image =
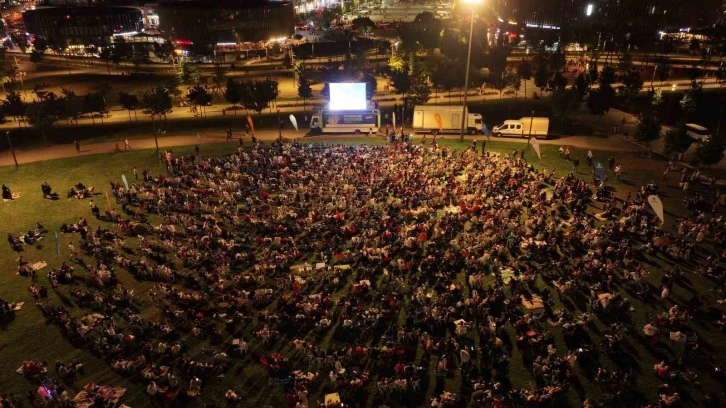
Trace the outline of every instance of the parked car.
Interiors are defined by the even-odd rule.
[[[700,125],[691,123],[686,123],[686,129],[687,135],[693,139],[698,142],[702,142],[704,143],[710,140],[711,136],[710,132],[707,128]]]

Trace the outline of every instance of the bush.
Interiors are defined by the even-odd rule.
[[[687,130],[684,122],[680,122],[676,127],[670,129],[664,136],[664,145],[663,152],[667,155],[673,153],[682,153],[686,151],[694,141],[687,133]]]
[[[661,125],[657,119],[654,114],[644,114],[638,122],[635,130],[634,135],[635,140],[642,142],[648,143],[659,138],[660,136]]]

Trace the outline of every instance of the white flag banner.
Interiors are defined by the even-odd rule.
[[[539,159],[541,160],[541,155],[539,143],[535,137],[532,137],[529,141],[529,142],[532,146]]]
[[[664,221],[664,216],[663,205],[661,200],[658,196],[654,195],[650,195],[648,198],[648,201],[650,205],[663,224]]]
[[[126,178],[125,175],[122,174],[122,181],[127,191],[129,190],[129,186]]]
[[[396,115],[394,111],[392,114],[392,119],[393,127],[395,130],[396,126]]]
[[[298,126],[297,121],[294,115],[291,114],[289,117],[290,120],[296,131],[298,131]]]

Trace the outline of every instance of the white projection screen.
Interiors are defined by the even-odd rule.
[[[367,108],[366,87],[366,83],[330,83],[329,86],[330,99],[329,110],[364,110]]]

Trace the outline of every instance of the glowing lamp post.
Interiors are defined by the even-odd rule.
[[[465,75],[464,93],[460,134],[460,141],[463,141],[464,134],[466,129],[467,119],[467,101],[468,91],[469,75],[471,56],[473,32],[473,25],[475,13],[475,6],[482,4],[484,0],[463,0],[463,3],[469,4],[472,8],[470,23],[470,28],[468,44],[468,48],[467,61]]]

